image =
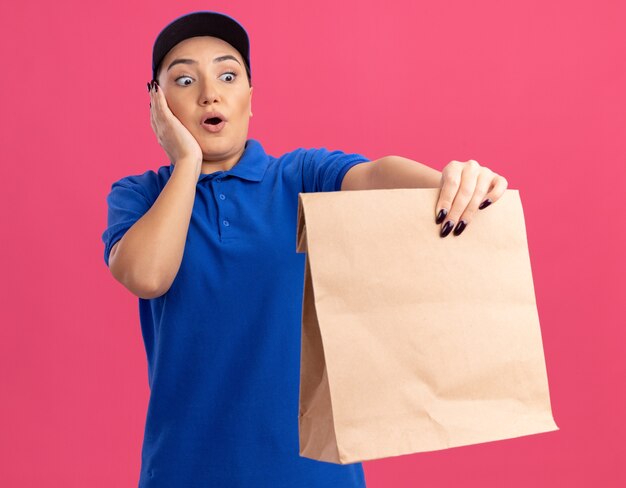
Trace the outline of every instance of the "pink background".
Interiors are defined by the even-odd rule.
[[[106,225],[106,196],[114,180],[169,163],[150,128],[147,87],[153,38],[168,21],[189,11],[209,8],[231,14],[245,25],[252,39],[253,109],[249,137],[259,139],[273,156],[298,147],[324,147],[365,154],[372,159],[395,153],[441,169],[450,161],[473,159],[507,177],[510,189],[520,189],[525,216],[554,415],[560,431],[503,441],[364,462],[368,487],[626,487],[625,452],[625,259],[624,182],[626,178],[626,46],[624,2],[555,0],[489,1],[284,2],[267,2],[114,1],[109,9],[101,2],[3,2],[0,8],[2,64],[0,132],[4,173],[0,204],[2,215],[2,325],[0,331],[0,485],[8,487],[136,487],[149,390],[136,298],[112,278],[104,262],[101,235]]]

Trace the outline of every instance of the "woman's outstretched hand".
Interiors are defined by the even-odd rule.
[[[160,145],[164,149],[172,163],[185,159],[197,163],[199,172],[202,164],[203,156],[200,145],[190,132],[171,111],[167,104],[167,101],[162,89],[159,88],[156,81],[152,80],[148,85],[148,90],[150,94],[150,105],[151,125]]]
[[[441,189],[436,208],[436,224],[442,224],[441,237],[447,236],[455,225],[454,234],[459,235],[471,221],[476,211],[483,209],[495,202],[503,195],[508,185],[507,179],[482,166],[475,160],[470,160],[466,162],[452,161],[442,169]]]

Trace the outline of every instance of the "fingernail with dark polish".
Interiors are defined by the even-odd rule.
[[[461,234],[467,225],[467,222],[463,220],[461,220],[457,225],[454,231],[454,235],[458,236],[459,235]]]
[[[440,233],[441,237],[445,237],[449,234],[452,229],[454,225],[454,222],[452,221],[447,221],[443,227],[441,234]]]
[[[158,92],[158,90],[159,86],[157,82],[156,81],[154,82],[155,86],[155,91]]]
[[[493,203],[490,199],[487,199],[483,202],[482,202],[478,208],[481,209],[483,209],[487,207]]]
[[[436,220],[436,224],[440,224],[446,216],[448,212],[446,209],[441,209],[438,214]]]
[[[150,84],[151,83],[147,82],[147,87],[148,93],[150,90]]]

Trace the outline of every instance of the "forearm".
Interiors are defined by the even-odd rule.
[[[114,276],[132,292],[142,298],[152,298],[162,295],[169,289],[180,267],[193,206],[198,175],[198,170],[191,164],[176,164],[173,173],[151,208],[127,231],[119,242],[111,268]]]
[[[374,162],[371,175],[371,189],[412,188],[440,188],[442,172],[423,164],[400,156],[386,156]]]

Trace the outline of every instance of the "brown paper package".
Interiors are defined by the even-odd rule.
[[[299,412],[300,456],[321,461],[344,464],[512,438],[559,429],[553,418],[520,191],[508,188],[498,201],[476,214],[461,236],[439,237],[441,225],[435,224],[435,207],[440,189],[428,188],[299,193],[297,252],[306,253],[303,302]]]

